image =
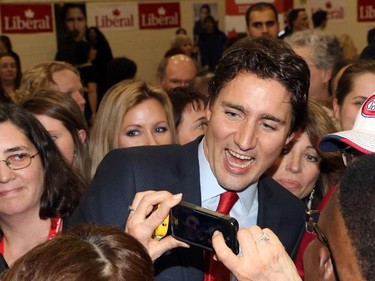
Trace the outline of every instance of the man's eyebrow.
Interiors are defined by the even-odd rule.
[[[234,104],[229,102],[224,101],[220,104],[222,104],[222,106],[229,107],[237,110],[242,112],[246,112],[245,108],[242,106],[238,104]]]
[[[269,114],[262,114],[261,117],[261,119],[265,119],[273,121],[278,123],[282,125],[285,125],[286,123],[286,121],[279,118],[273,115]]]

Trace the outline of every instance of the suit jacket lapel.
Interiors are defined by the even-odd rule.
[[[278,229],[280,225],[280,218],[279,213],[281,209],[277,208],[279,202],[276,202],[277,200],[274,195],[271,188],[261,177],[258,184],[258,212],[257,225],[262,228],[268,227],[274,230]]]
[[[184,171],[181,180],[166,188],[175,193],[183,192],[183,200],[196,205],[201,205],[201,194],[199,170],[198,153],[198,146],[203,137],[200,137],[195,141],[185,146],[183,153],[189,157],[189,160],[181,164]],[[194,280],[203,280],[203,250],[197,247],[192,246],[188,249],[180,248],[176,249],[180,260],[179,262],[182,273],[183,279],[187,281]]]

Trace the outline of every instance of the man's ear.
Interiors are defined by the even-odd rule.
[[[331,257],[329,252],[327,248],[322,246],[319,250],[319,270],[318,268],[319,274],[319,280],[326,281],[331,281],[335,280],[335,276],[332,263]]]
[[[289,144],[289,143],[293,138],[295,134],[294,132],[290,134],[287,138],[285,142],[285,145]]]
[[[87,137],[87,134],[85,130],[81,129],[78,131],[81,141],[82,145],[84,143]]]
[[[211,117],[212,111],[211,110],[211,106],[210,101],[208,105],[207,104],[206,113],[207,119],[209,122]]]
[[[332,77],[332,68],[326,68],[328,69],[323,69],[322,74],[323,78],[323,82],[327,82],[328,83]]]
[[[163,85],[162,80],[158,74],[156,77],[156,79],[157,85],[162,88]]]

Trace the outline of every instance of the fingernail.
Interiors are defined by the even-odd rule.
[[[177,199],[181,199],[182,197],[182,193],[177,194],[173,195],[173,198],[177,200]]]
[[[218,235],[219,235],[219,231],[217,230],[215,230],[213,234],[213,238],[214,237]]]

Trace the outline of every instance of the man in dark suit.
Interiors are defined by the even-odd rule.
[[[123,228],[128,215],[128,209],[136,192],[148,190],[167,190],[172,193],[183,193],[183,200],[215,210],[223,193],[234,192],[238,195],[238,199],[230,211],[230,215],[238,220],[241,228],[257,224],[262,228],[267,227],[276,233],[290,255],[294,256],[304,227],[304,204],[269,177],[262,175],[280,154],[284,145],[290,141],[294,132],[304,120],[307,108],[307,96],[309,85],[309,71],[305,62],[291,50],[289,46],[281,40],[245,38],[231,46],[224,54],[210,83],[209,122],[206,135],[184,146],[178,145],[130,148],[112,151],[104,159],[100,165],[92,183],[72,217],[70,223],[96,223],[113,225]],[[203,251],[195,247],[174,249],[165,253],[155,263],[156,280],[203,280]]]

